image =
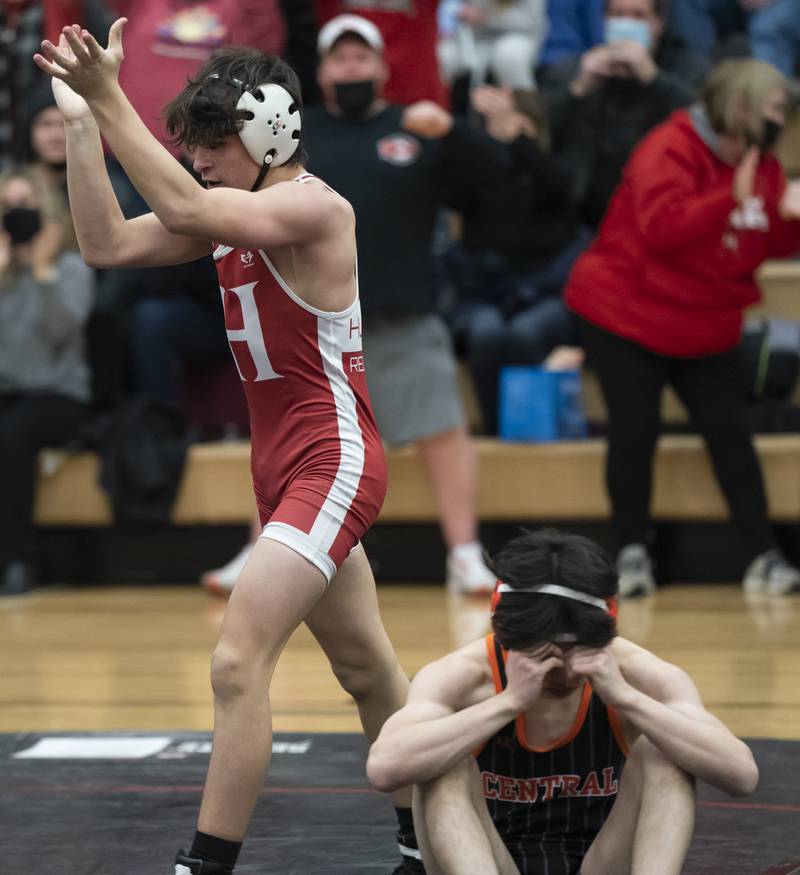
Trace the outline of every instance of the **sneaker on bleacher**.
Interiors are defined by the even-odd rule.
[[[800,570],[792,565],[788,561],[778,549],[773,549],[756,557],[748,567],[743,580],[743,590],[748,595],[784,596],[796,592],[800,592]]]
[[[655,593],[656,587],[652,564],[646,546],[640,543],[631,543],[622,548],[617,557],[617,570],[619,577],[619,598],[625,598],[649,596]]]
[[[229,597],[239,576],[243,569],[252,550],[252,544],[248,543],[236,556],[225,565],[220,568],[205,572],[200,579],[201,585],[211,594],[225,598]]]

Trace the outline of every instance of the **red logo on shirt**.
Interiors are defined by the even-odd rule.
[[[421,145],[418,140],[405,134],[398,133],[387,136],[378,141],[377,146],[378,155],[382,160],[397,166],[408,166],[416,161],[421,151]]]

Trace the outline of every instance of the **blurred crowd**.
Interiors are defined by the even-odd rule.
[[[335,0],[0,0],[0,584],[3,591],[24,591],[33,580],[32,504],[39,449],[98,441],[97,418],[156,408],[188,440],[247,436],[247,413],[227,340],[212,259],[169,268],[90,270],[81,260],[69,210],[65,129],[48,80],[30,60],[43,38],[54,39],[65,24],[79,22],[104,43],[110,21],[127,16],[121,85],[150,130],[190,169],[193,161],[169,140],[162,109],[219,46],[238,43],[286,56],[303,81],[308,168],[353,202],[358,222],[359,271],[369,392],[385,442],[418,446],[439,503],[450,585],[456,591],[489,590],[495,581],[482,559],[476,509],[477,462],[459,386],[458,358],[465,362],[477,392],[481,434],[497,435],[499,374],[506,365],[540,365],[569,346],[577,363],[585,350],[600,379],[609,410],[609,487],[628,594],[651,592],[649,485],[661,387],[674,384],[708,444],[721,483],[753,558],[750,586],[795,587],[794,571],[780,555],[769,530],[761,477],[732,373],[744,308],[758,299],[752,273],[766,259],[800,251],[800,202],[771,151],[794,109],[800,55],[800,0]],[[106,155],[109,175],[122,212],[130,219],[148,209],[111,154]],[[211,577],[224,588],[237,574],[247,550]]]

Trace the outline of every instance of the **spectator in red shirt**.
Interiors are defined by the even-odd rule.
[[[391,103],[408,105],[421,100],[432,100],[447,108],[449,103],[447,91],[440,77],[436,50],[438,36],[437,13],[438,0],[314,0],[320,27],[341,13],[353,13],[372,21],[380,30],[385,46],[386,57],[390,68],[390,78],[385,89],[385,99]]]
[[[120,70],[120,84],[150,131],[178,157],[179,148],[171,144],[165,128],[164,107],[218,47],[227,44],[240,44],[256,48],[267,54],[280,54],[285,44],[285,23],[277,0],[198,0],[177,4],[167,0],[110,0],[114,10],[130,19],[125,32],[127,63]]]
[[[618,560],[622,595],[647,594],[655,589],[648,549],[652,458],[658,434],[661,389],[668,383],[674,387],[707,445],[735,526],[752,558],[744,579],[745,591],[783,595],[800,588],[800,573],[779,553],[770,530],[762,475],[746,423],[737,375],[736,349],[741,336],[744,309],[761,298],[753,274],[767,258],[787,256],[800,249],[800,182],[787,183],[771,150],[789,111],[789,83],[776,69],[761,61],[739,60],[722,63],[710,76],[700,104],[675,113],[647,137],[630,159],[595,243],[578,262],[566,290],[567,305],[581,318],[586,347],[600,378],[609,416],[607,476],[616,535],[622,548]]]

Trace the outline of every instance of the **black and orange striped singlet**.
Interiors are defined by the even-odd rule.
[[[583,858],[606,819],[616,798],[627,749],[616,713],[604,704],[587,682],[575,721],[569,732],[547,749],[536,749],[527,743],[523,715],[495,734],[476,756],[482,779],[484,793],[491,818],[523,875],[577,875]],[[487,639],[487,653],[492,669],[496,692],[506,687],[505,653],[490,634]]]

